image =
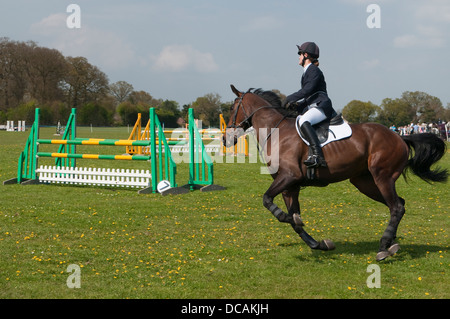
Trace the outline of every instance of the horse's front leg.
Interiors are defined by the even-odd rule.
[[[307,233],[303,228],[304,224],[300,217],[300,206],[298,198],[299,198],[299,192],[300,186],[289,191],[286,191],[282,193],[289,215],[293,217],[293,222],[291,222],[291,225],[294,230],[307,245],[312,249],[329,250],[333,250],[335,247],[334,243],[330,240],[323,240],[318,242]]]
[[[280,208],[274,202],[274,198],[285,190],[290,188],[295,182],[295,178],[281,177],[276,177],[273,182],[269,188],[265,193],[263,197],[263,205],[281,222],[293,224],[294,222],[293,214],[287,214]]]
[[[289,223],[297,234],[302,238],[309,247],[313,249],[330,250],[334,249],[334,245],[332,241],[328,240],[318,242],[307,233],[303,228],[303,223],[300,218],[300,206],[298,201],[299,187],[295,186],[296,182],[295,178],[283,177],[279,177],[274,180],[272,184],[263,196],[263,203],[266,208],[281,222]],[[289,214],[287,214],[273,202],[274,198],[283,191],[283,195]]]

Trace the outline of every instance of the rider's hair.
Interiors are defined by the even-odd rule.
[[[316,66],[319,66],[319,62],[317,57],[310,54],[309,53],[307,57],[304,58],[311,60],[309,61]]]
[[[315,65],[315,66],[319,66],[319,60],[317,58],[308,56],[307,59],[309,59],[311,63]]]

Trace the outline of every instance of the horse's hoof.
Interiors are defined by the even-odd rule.
[[[398,251],[400,248],[399,244],[395,243],[396,244],[391,245],[388,250],[388,251],[390,255],[391,256],[398,252]]]
[[[390,256],[392,256],[397,253],[400,248],[399,244],[396,243],[392,245],[386,251],[382,251],[378,252],[376,256],[376,260],[379,261],[383,260]]]
[[[335,245],[333,241],[327,239],[320,241],[319,247],[321,250],[330,251],[328,250],[333,250],[335,249]]]
[[[304,226],[304,224],[300,217],[301,216],[297,213],[294,213],[293,216],[294,223],[299,226]]]
[[[385,259],[390,256],[392,255],[387,251],[381,251],[377,253],[376,257],[376,261],[381,261]]]

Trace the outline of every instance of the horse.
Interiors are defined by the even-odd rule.
[[[324,187],[332,183],[340,182],[348,179],[359,191],[373,200],[380,202],[387,206],[390,212],[390,220],[380,240],[376,260],[381,261],[394,254],[401,248],[395,240],[399,224],[405,212],[405,200],[397,195],[395,186],[396,180],[402,175],[407,178],[406,172],[410,171],[426,182],[447,182],[448,170],[437,167],[431,170],[431,166],[442,158],[446,151],[446,144],[433,134],[424,133],[401,137],[384,126],[376,123],[349,124],[353,132],[350,137],[327,144],[322,148],[327,163],[326,167],[316,167],[313,179],[308,174],[308,168],[302,163],[308,157],[308,147],[299,137],[295,127],[295,118],[287,116],[281,107],[281,101],[277,94],[267,91],[250,89],[246,92],[241,92],[231,85],[232,92],[237,96],[230,110],[230,117],[223,139],[223,145],[229,147],[237,143],[237,138],[249,128],[253,126],[258,142],[261,129],[273,131],[278,128],[278,144],[277,150],[268,143],[261,145],[267,154],[278,150],[278,169],[271,173],[273,181],[263,196],[263,206],[271,212],[279,222],[290,224],[299,237],[311,248],[325,251],[335,249],[334,241],[327,239],[317,241],[307,233],[301,218],[299,200],[300,188],[308,186]],[[274,198],[281,193],[287,209],[287,214],[274,202]],[[266,141],[272,138],[269,132]]]

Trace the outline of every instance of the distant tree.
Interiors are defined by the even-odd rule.
[[[159,108],[163,103],[162,99],[157,99],[153,98],[151,94],[145,91],[140,90],[142,91],[133,91],[129,96],[127,101],[128,101],[137,106],[140,111],[138,112],[142,113],[142,121],[148,121],[149,111],[149,107],[154,107]]]
[[[174,113],[168,110],[160,109],[156,109],[156,115],[158,116],[159,120],[164,127],[169,128],[174,128],[178,127],[178,123],[177,122],[179,118],[180,117],[175,116]]]
[[[47,103],[48,106],[52,115],[52,121],[47,124],[55,125],[60,121],[61,123],[65,123],[69,117],[70,116],[71,108],[67,106],[64,102],[60,101],[53,101]]]
[[[166,110],[171,112],[175,115],[178,116],[180,115],[180,111],[178,102],[171,100],[164,100],[159,107],[161,109]]]
[[[375,120],[378,110],[379,112],[379,107],[371,102],[365,102],[357,100],[354,100],[350,102],[343,108],[342,113],[343,117],[350,123],[360,123],[371,122]]]
[[[77,115],[77,121],[80,125],[84,125],[105,126],[111,124],[111,116],[107,110],[107,109],[98,104],[94,103],[87,103],[79,108]]]
[[[127,100],[133,104],[143,104],[156,107],[156,106],[160,104],[159,101],[156,104],[154,99],[148,92],[140,90],[142,91],[132,91],[129,95]]]
[[[444,118],[445,110],[439,98],[435,97],[431,100],[420,109],[420,117],[419,121],[421,122],[428,123],[436,123],[443,118]]]
[[[230,115],[230,110],[234,102],[225,102],[227,103],[222,103],[221,108],[221,112],[225,121],[227,122],[229,120],[231,113]]]
[[[22,103],[25,95],[28,84],[28,76],[27,72],[28,66],[29,48],[37,45],[33,42],[22,42],[10,41],[9,38],[0,38],[0,106],[5,110],[18,105]]]
[[[413,92],[407,91],[403,93],[401,98],[408,104],[414,114],[414,115],[411,121],[415,123],[420,122],[431,123],[436,122],[440,119],[444,117],[445,111],[442,103],[439,98],[430,95],[424,92],[417,91]]]
[[[197,98],[195,102],[193,102],[191,106],[194,110],[195,117],[202,121],[204,127],[211,126],[219,127],[220,119],[219,114],[223,111],[221,110],[222,104],[220,100],[222,98],[216,93],[209,93],[202,97]]]
[[[33,99],[25,103],[22,103],[13,108],[10,108],[7,113],[8,120],[12,120],[16,121],[20,120],[24,120],[28,123],[34,123],[35,113],[35,108],[40,107],[41,109],[41,124],[48,124],[48,114],[47,110],[43,110],[36,100]]]
[[[60,86],[67,71],[67,65],[64,57],[58,50],[34,46],[29,48],[27,55],[28,55],[27,67],[28,81],[28,94],[42,103],[46,103],[63,99],[63,92]]]
[[[156,113],[160,119],[161,122],[164,123],[165,127],[169,127],[174,128],[179,126],[178,124],[178,120],[181,116],[181,112],[179,108],[179,104],[175,101],[164,100],[161,104],[156,110]]]
[[[446,123],[450,122],[450,103],[447,103],[447,105],[445,109],[444,110],[444,114],[441,120],[446,122]]]
[[[96,103],[108,93],[108,79],[106,75],[95,66],[91,65],[85,57],[67,57],[66,59],[68,66],[68,71],[64,79],[62,86],[65,92],[67,103],[71,106],[76,107],[91,103]]]
[[[188,120],[188,111],[190,107],[191,109],[191,104],[184,104],[182,107],[181,112],[181,116],[185,121],[186,123]]]
[[[109,86],[109,91],[111,94],[115,99],[117,103],[118,105],[128,99],[129,95],[134,91],[133,86],[125,81],[119,81],[114,83]]]
[[[141,104],[134,104],[129,101],[125,101],[118,105],[117,110],[117,111],[120,116],[123,125],[134,125],[138,116],[138,113],[143,113],[147,115],[142,119],[142,123],[146,123],[148,119],[148,108],[145,110],[146,109],[141,106]]]
[[[385,98],[382,102],[380,106],[381,109],[377,118],[377,122],[389,127],[393,124],[397,126],[404,126],[410,124],[413,120],[415,115],[413,107],[409,104],[403,99],[399,98],[395,99]]]

